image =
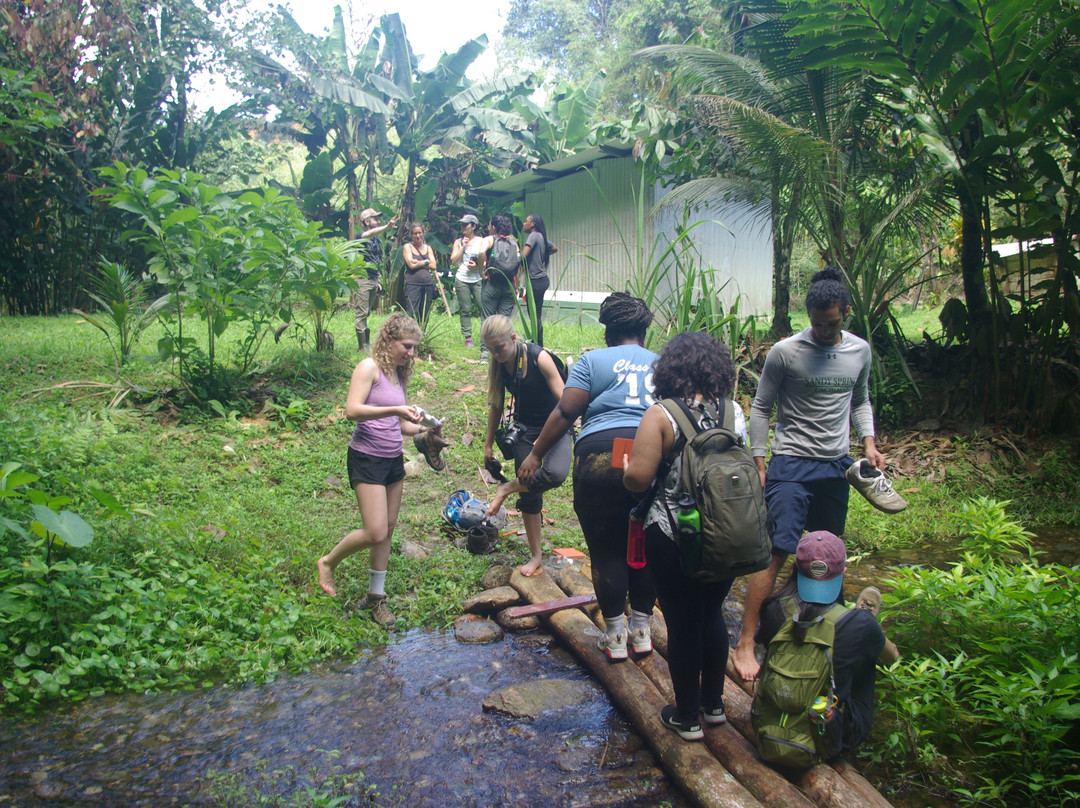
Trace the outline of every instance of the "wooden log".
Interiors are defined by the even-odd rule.
[[[594,586],[589,578],[576,567],[566,567],[555,570],[554,578],[560,587],[570,596],[576,596],[590,594],[595,594]],[[600,617],[600,613],[598,604],[594,604],[585,608],[585,612],[595,620]]]
[[[857,790],[864,799],[864,804],[870,808],[893,808],[892,804],[863,777],[850,763],[841,761],[832,764],[834,769],[851,785]]]
[[[556,632],[595,674],[652,748],[670,777],[702,808],[763,808],[762,804],[733,777],[702,744],[685,742],[663,725],[660,719],[660,711],[666,701],[647,677],[636,665],[629,663],[611,664],[593,641],[592,622],[578,610],[555,612],[545,618]],[[547,574],[525,578],[515,571],[510,583],[530,602],[558,599],[563,593]]]

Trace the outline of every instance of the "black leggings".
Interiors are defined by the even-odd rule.
[[[721,706],[729,647],[729,637],[723,613],[723,603],[732,585],[732,580],[709,583],[685,576],[682,572],[677,545],[652,524],[646,532],[646,569],[651,571],[668,631],[668,662],[679,716],[696,719],[700,708],[712,709]]]
[[[575,457],[573,473],[574,506],[589,552],[593,581],[601,613],[607,618],[623,614],[628,593],[632,609],[651,615],[655,599],[655,591],[648,569],[633,570],[626,564],[628,519],[635,500],[623,485],[623,470],[611,468],[611,448],[604,452],[581,454]]]
[[[549,276],[545,275],[541,278],[536,279],[530,278],[530,284],[535,307],[537,330],[536,341],[538,345],[543,346],[543,336],[542,313],[544,301],[544,296],[550,285],[550,281]]]

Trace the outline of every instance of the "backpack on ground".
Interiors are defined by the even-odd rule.
[[[792,769],[805,769],[821,761],[828,761],[842,751],[843,706],[836,703],[833,661],[833,648],[836,627],[854,612],[839,604],[835,604],[811,625],[797,624],[797,615],[790,616],[768,644],[751,710],[751,721],[755,731],[759,756],[764,762]]]
[[[508,281],[512,281],[520,268],[520,254],[516,242],[509,237],[496,235],[487,268],[496,270],[504,276]]]
[[[700,522],[698,549],[685,547],[676,524],[671,531],[679,545],[685,573],[690,577],[712,582],[727,580],[764,569],[770,565],[772,548],[766,525],[766,508],[758,470],[744,442],[734,431],[734,414],[731,407],[721,399],[721,412],[715,414],[716,427],[703,430],[685,402],[675,398],[660,401],[676,421],[682,434],[672,450],[669,458],[681,451],[681,492],[688,494],[695,500]],[[677,491],[671,506],[680,498]],[[686,563],[692,555],[696,563]]]

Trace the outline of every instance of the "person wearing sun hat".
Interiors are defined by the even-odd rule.
[[[479,235],[477,231],[479,224],[478,218],[472,214],[465,214],[459,221],[462,235],[453,242],[449,264],[456,267],[455,278],[455,291],[458,301],[461,332],[466,346],[472,348],[472,312],[474,307],[482,313],[482,281],[486,265],[486,252],[492,245],[494,238]]]
[[[853,753],[870,733],[873,716],[876,663],[889,665],[900,657],[895,644],[885,636],[877,620],[881,594],[873,587],[866,587],[856,600],[856,609],[836,622],[833,655],[836,696],[844,716],[842,751]],[[786,620],[793,619],[800,623],[815,623],[836,603],[844,604],[843,585],[847,564],[846,548],[842,540],[831,532],[822,530],[804,534],[797,545],[793,572],[782,588],[762,604],[755,641],[767,645]]]
[[[379,286],[379,268],[382,262],[384,250],[380,235],[397,222],[396,216],[385,224],[380,224],[381,213],[373,208],[366,208],[359,213],[363,228],[359,237],[364,243],[364,255],[368,265],[364,274],[355,278],[358,287],[351,297],[351,304],[355,312],[355,329],[359,351],[365,350],[370,345],[370,332],[368,324],[368,317],[376,305]]]

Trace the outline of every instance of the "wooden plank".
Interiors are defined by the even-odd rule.
[[[583,606],[595,602],[595,594],[585,594],[576,596],[566,597],[544,602],[511,607],[506,612],[507,616],[513,618],[550,614],[565,609]]]

